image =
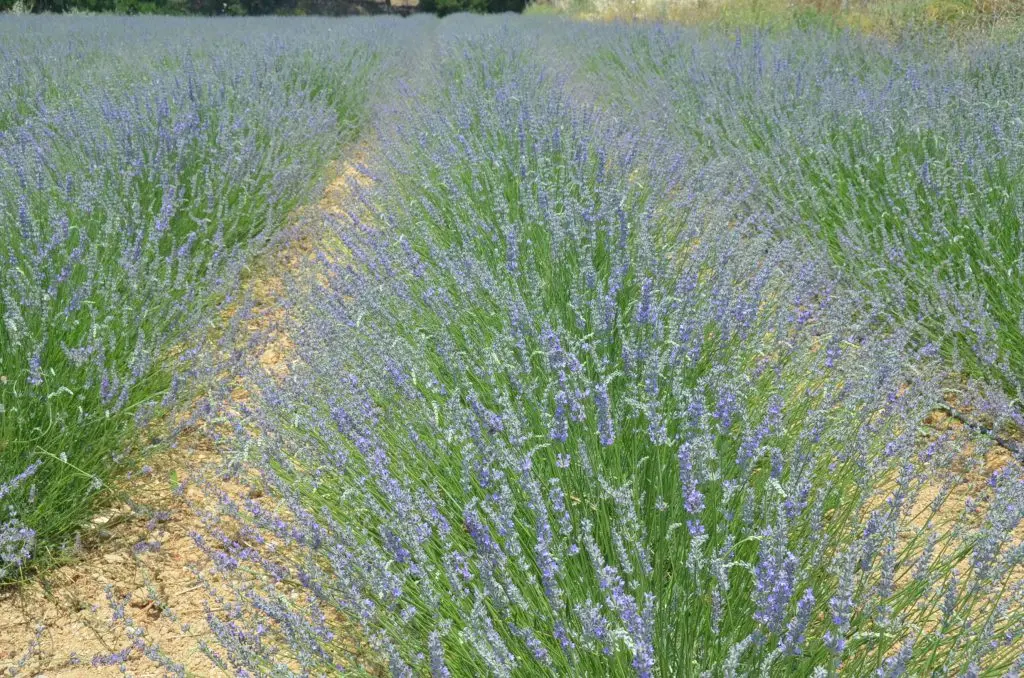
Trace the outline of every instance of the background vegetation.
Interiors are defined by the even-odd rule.
[[[482,12],[498,12],[513,11],[518,12],[523,10],[526,4],[526,0],[420,0],[419,9],[423,11],[434,12],[443,15],[461,11]]]
[[[749,27],[776,28],[794,25],[806,28],[812,26],[856,29],[879,33],[900,33],[909,30],[954,26],[961,28],[997,28],[1015,24],[1024,13],[1024,4],[1018,0],[536,0],[530,8],[534,13],[553,12],[606,20],[666,20],[689,24],[712,24],[728,27]]]
[[[420,11],[436,13],[442,15],[458,12],[520,12],[526,7],[526,0],[421,0],[418,4],[412,0],[26,0],[0,0],[0,12],[29,13],[63,13],[67,12],[90,13],[196,15],[225,15],[238,16],[251,15],[340,15],[388,12],[399,8],[416,7]]]

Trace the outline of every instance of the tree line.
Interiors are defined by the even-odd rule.
[[[214,15],[252,16],[261,15],[320,15],[339,16],[353,14],[396,12],[403,8],[387,0],[19,0],[0,0],[0,11],[8,11],[18,6],[36,13],[50,12],[55,13],[74,11],[129,14]],[[434,12],[442,15],[459,11],[488,12],[523,11],[527,0],[420,0],[417,11]]]

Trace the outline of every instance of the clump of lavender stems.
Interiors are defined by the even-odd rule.
[[[331,618],[358,625],[392,675],[999,675],[1020,670],[1022,631],[1019,526],[1024,485],[1012,466],[991,475],[984,491],[960,506],[951,490],[960,481],[950,464],[963,440],[923,438],[916,428],[938,397],[938,370],[913,348],[913,331],[879,334],[869,305],[837,284],[826,261],[764,233],[762,215],[750,209],[744,177],[577,104],[501,26],[468,38],[442,37],[440,66],[382,115],[376,189],[352,188],[365,209],[324,221],[330,235],[294,340],[303,363],[284,379],[260,378],[260,405],[248,412],[245,457],[281,503],[275,511],[257,502],[225,502],[225,511],[280,547],[262,548],[217,532],[200,540],[227,572],[255,566],[278,584],[244,588],[229,621],[214,624],[233,664],[250,672],[286,671],[285,655],[315,673],[357,662]],[[281,594],[282,583],[299,588],[301,596]]]
[[[339,31],[297,23],[284,32],[258,30],[260,21],[225,32],[211,24],[170,19],[97,18],[93,21],[28,18],[5,19],[0,29],[0,88],[5,92],[0,109],[0,581],[19,576],[33,558],[45,562],[75,538],[111,480],[138,461],[138,431],[189,387],[202,336],[214,306],[228,297],[250,254],[263,248],[296,207],[307,202],[339,147],[363,122],[369,77],[381,55],[374,33],[351,23]]]

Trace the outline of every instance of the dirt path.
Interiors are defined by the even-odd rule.
[[[218,500],[205,484],[217,479],[216,423],[200,416],[171,450],[158,456],[123,488],[133,505],[116,504],[93,519],[87,547],[79,560],[47,572],[32,581],[0,595],[0,675],[61,676],[72,677],[125,675],[144,676],[183,675],[228,676],[202,649],[211,638],[206,615],[219,612],[208,608],[210,597],[199,575],[215,585],[221,580],[191,536],[202,531],[204,511],[217,511]],[[263,257],[246,286],[254,305],[241,337],[265,335],[258,363],[275,376],[288,369],[292,345],[283,329],[288,326],[286,312],[280,300],[286,275],[314,257],[320,228],[301,229],[284,247]],[[317,224],[324,214],[339,213],[351,198],[351,182],[368,183],[355,160],[343,165],[319,202],[293,221]],[[233,391],[242,400],[246,399],[244,383]],[[223,480],[224,491],[238,490]]]

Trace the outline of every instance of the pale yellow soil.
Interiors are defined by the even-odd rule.
[[[217,589],[224,583],[192,539],[193,532],[203,532],[203,516],[218,513],[217,490],[235,495],[248,490],[220,478],[216,471],[221,454],[212,441],[216,422],[200,421],[179,438],[175,447],[150,459],[151,472],[126,481],[123,492],[137,506],[134,511],[126,504],[113,505],[95,518],[85,535],[83,551],[75,561],[39,575],[34,580],[0,593],[0,675],[83,677],[123,675],[118,665],[93,667],[93,656],[110,654],[133,646],[129,633],[141,634],[146,643],[195,676],[226,676],[199,647],[205,641],[213,644],[206,618],[210,596],[199,575]],[[265,336],[257,362],[268,374],[278,377],[287,372],[294,349],[285,331],[289,320],[280,300],[287,274],[312,260],[322,229],[308,228],[277,252],[266,255],[245,287],[254,301],[252,319],[241,334]],[[357,171],[355,162],[345,165],[327,189],[319,205],[308,208],[312,223],[325,214],[343,214],[353,181],[364,184],[370,180]],[[127,672],[135,676],[163,676],[169,672],[135,648],[126,661]],[[120,601],[130,596],[123,621],[115,621],[108,592]],[[235,399],[247,399],[245,383],[232,384]],[[159,549],[137,552],[134,547],[142,542]],[[221,320],[230,321],[230,310]]]

